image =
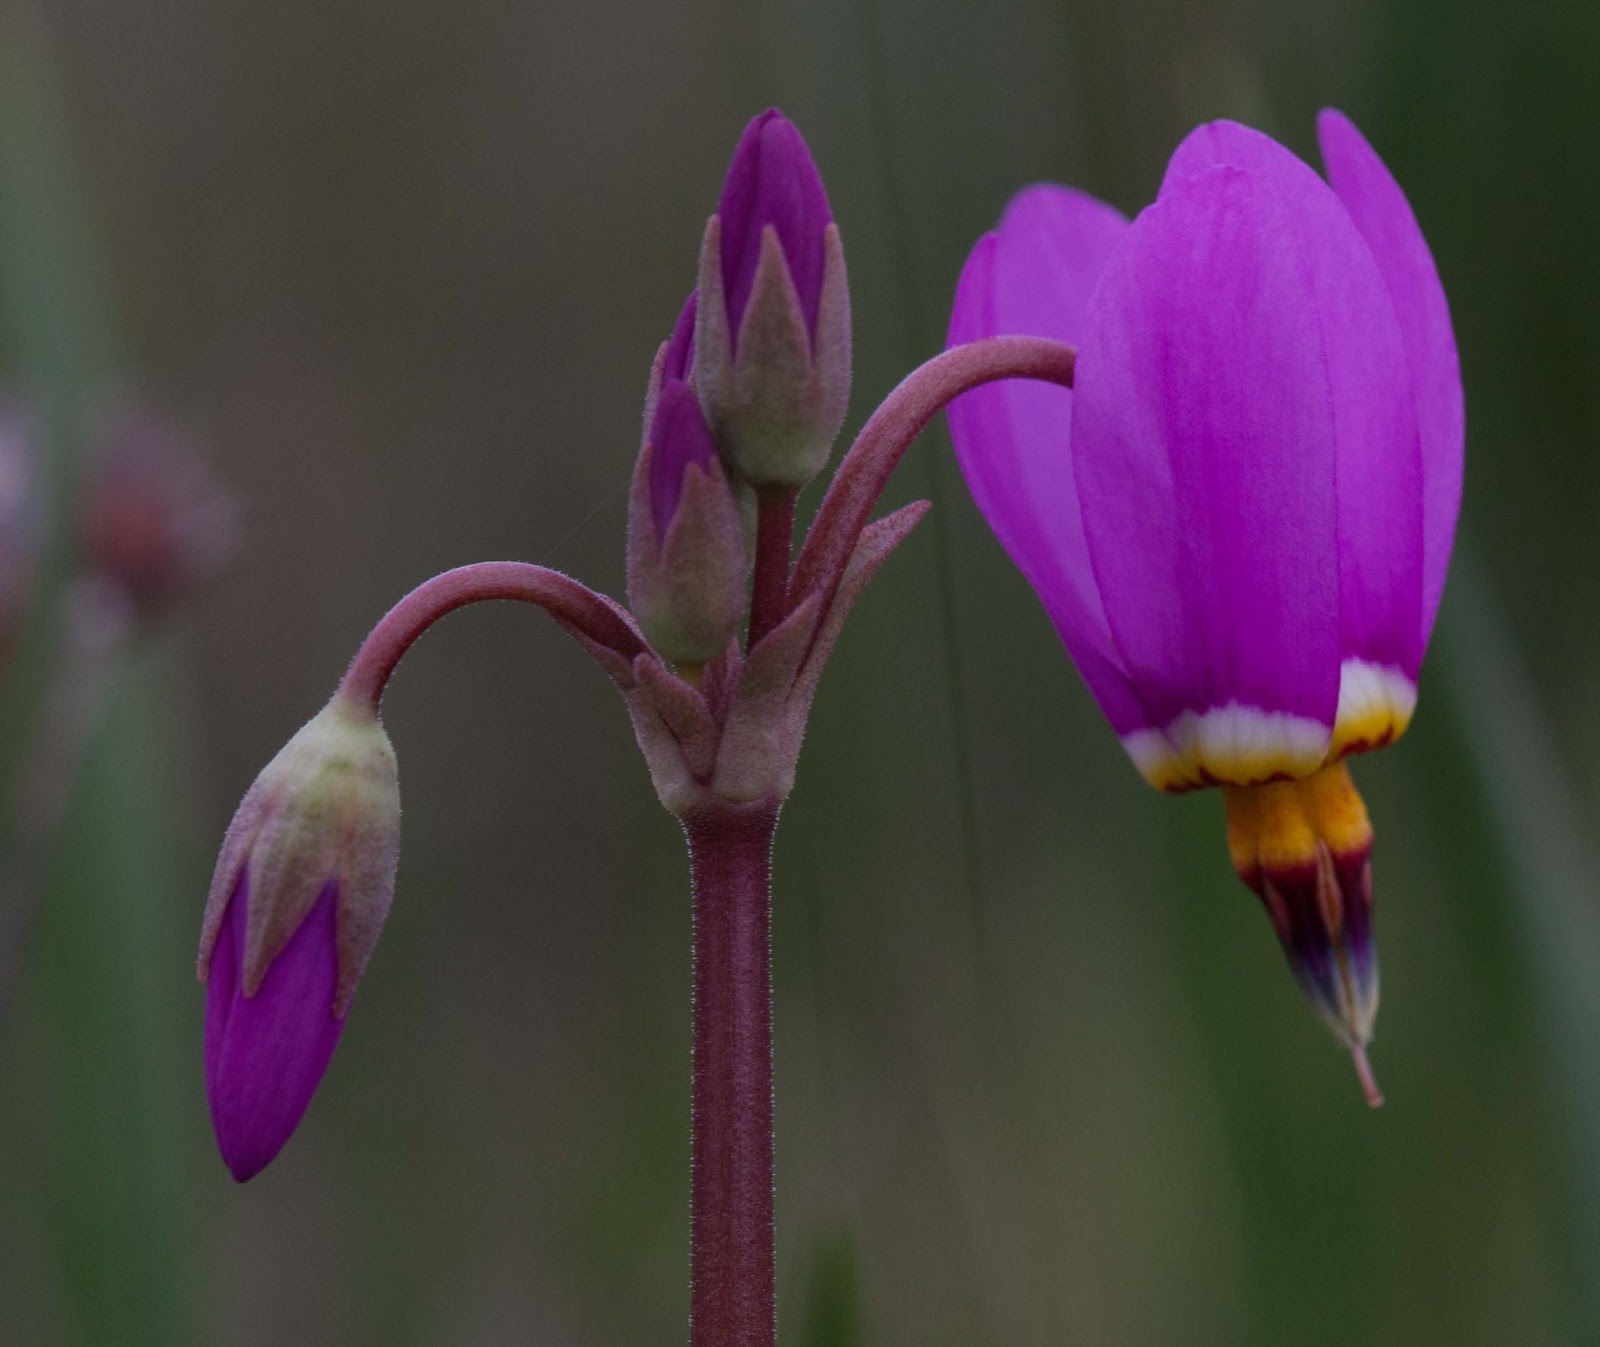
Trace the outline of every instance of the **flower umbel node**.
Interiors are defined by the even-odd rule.
[[[196,971],[208,986],[205,1045],[208,1096],[220,1150],[236,1178],[244,1182],[271,1161],[297,1126],[337,1044],[354,992],[389,911],[398,856],[400,809],[395,755],[374,711],[354,698],[338,695],[285,745],[247,791],[224,840],[206,907]]]

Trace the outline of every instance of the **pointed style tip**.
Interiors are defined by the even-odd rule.
[[[1364,1044],[1356,1043],[1350,1046],[1350,1051],[1368,1106],[1374,1110],[1384,1105],[1385,1099],[1373,1072]]]

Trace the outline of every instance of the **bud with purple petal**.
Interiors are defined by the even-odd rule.
[[[628,602],[650,642],[665,659],[678,664],[701,665],[724,651],[738,629],[744,607],[746,554],[740,510],[703,414],[688,380],[694,357],[695,295],[690,296],[671,338],[658,352],[646,398],[645,441],[636,464],[630,496],[628,563]]]
[[[729,168],[717,214],[709,221],[700,258],[694,385],[722,455],[751,484],[801,488],[820,471],[843,422],[850,388],[851,337],[848,289],[841,241],[818,170],[798,129],[773,108],[754,119],[745,130]]]
[[[214,875],[203,922],[197,972],[208,987],[205,1040],[208,1097],[220,1151],[236,1179],[245,1182],[272,1160],[297,1126],[338,1042],[349,1006],[391,904],[398,853],[400,810],[395,756],[373,708],[339,694],[281,749],[250,787],[228,830]]]

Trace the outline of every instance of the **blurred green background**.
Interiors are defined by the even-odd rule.
[[[4,0],[0,5],[0,379],[43,410],[55,482],[67,484],[86,406],[108,383],[131,382],[199,427],[250,513],[247,551],[180,626],[128,663],[76,791],[48,899],[0,1047],[0,1342],[8,1344],[654,1344],[683,1341],[687,1302],[688,910],[682,839],[654,799],[615,692],[549,622],[512,607],[458,614],[411,655],[387,702],[408,808],[397,903],[335,1064],[296,1139],[261,1179],[237,1188],[216,1156],[205,1112],[193,943],[215,843],[253,773],[326,696],[367,626],[407,587],[449,564],[500,556],[547,562],[620,593],[625,493],[647,364],[692,283],[698,237],[743,121],[776,102],[801,124],[823,169],[850,254],[858,355],[854,425],[913,363],[936,350],[964,252],[1021,183],[1051,177],[1138,209],[1180,135],[1201,117],[1235,115],[1312,155],[1318,106],[1350,111],[1406,186],[1451,294],[1468,393],[1468,476],[1457,564],[1406,742],[1356,766],[1374,818],[1386,996],[1373,1058],[1390,1103],[1369,1115],[1345,1059],[1299,999],[1255,901],[1228,870],[1217,797],[1158,798],[1130,770],[1034,602],[964,495],[941,428],[907,458],[890,501],[930,495],[938,508],[867,593],[824,683],[777,850],[776,942],[781,1339],[788,1344],[1584,1344],[1600,1341],[1600,910],[1597,899],[1600,426],[1600,9],[1587,0],[1467,7],[1438,0],[1115,0],[714,2],[371,0]],[[25,656],[7,682],[0,745],[13,753],[41,668]]]

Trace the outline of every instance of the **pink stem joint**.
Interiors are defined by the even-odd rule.
[[[793,535],[798,492],[824,468],[849,401],[851,328],[842,243],[819,174],[796,128],[773,110],[745,129],[702,243],[697,286],[653,365],[630,497],[626,607],[546,567],[488,562],[440,574],[401,600],[368,635],[331,701],[260,774],[228,830],[207,908],[198,969],[208,988],[206,1063],[211,1110],[224,1159],[242,1181],[270,1162],[298,1124],[330,1059],[391,899],[400,834],[397,768],[378,715],[386,683],[411,643],[448,611],[487,599],[533,603],[557,619],[620,689],[660,800],[686,830],[693,878],[694,1018],[691,1340],[695,1347],[769,1347],[775,1341],[770,880],[772,844],[818,681],[856,596],[928,508],[922,501],[872,522],[881,491],[914,438],[946,406],[974,499],[1043,599],[1066,645],[1139,769],[1162,790],[1223,785],[1234,868],[1261,896],[1302,986],[1352,1054],[1370,1101],[1381,1100],[1366,1055],[1377,991],[1367,818],[1342,759],[1400,734],[1443,577],[1459,487],[1459,390],[1442,291],[1403,197],[1358,133],[1335,115],[1323,126],[1336,194],[1278,146],[1241,128],[1205,127],[1180,149],[1158,202],[1135,222],[1064,188],[1030,188],[975,250],[958,293],[949,349],[910,374],[873,413],[835,472],[797,555]],[[1357,456],[1361,499],[1343,500],[1346,461]],[[1201,246],[1226,226],[1229,248]]]

